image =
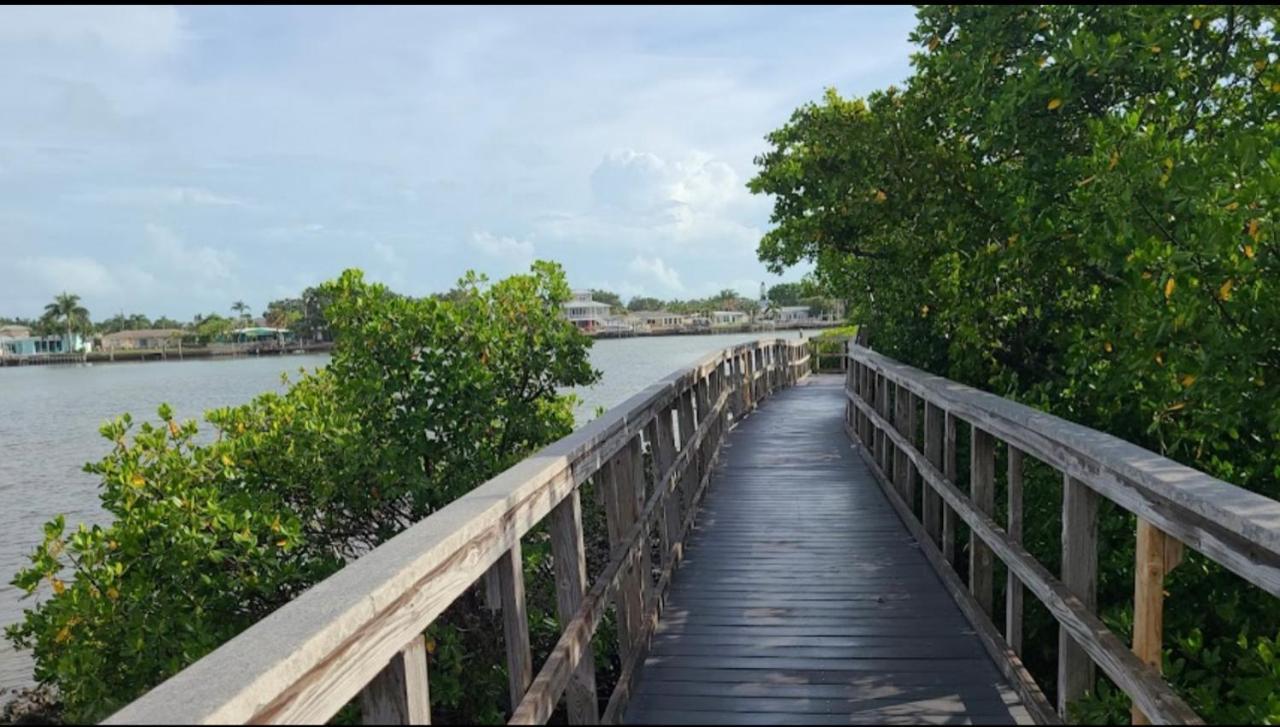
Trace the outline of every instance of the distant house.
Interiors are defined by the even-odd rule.
[[[815,319],[811,316],[809,306],[785,306],[777,309],[777,314],[776,321],[781,324],[795,324],[809,322]]]
[[[30,328],[20,325],[5,325],[0,327],[0,340],[6,339],[23,338],[27,338],[31,336]]]
[[[572,300],[563,304],[563,308],[566,318],[581,330],[591,333],[604,330],[610,327],[611,314],[611,306],[605,303],[594,301],[589,291],[574,291]]]
[[[250,344],[273,343],[283,344],[293,339],[293,334],[289,329],[258,326],[237,329],[231,332],[237,344]]]
[[[680,314],[667,311],[637,311],[631,315],[638,323],[654,332],[679,330],[687,324],[688,317]]]
[[[147,350],[164,349],[175,345],[184,333],[179,329],[139,329],[121,331],[101,336],[102,348],[106,350]]]
[[[710,315],[710,319],[712,326],[727,326],[744,325],[749,322],[749,317],[747,313],[739,311],[713,311]]]
[[[5,356],[25,356],[59,354],[86,352],[92,349],[91,344],[83,339],[81,335],[77,333],[70,334],[54,334],[42,336],[28,336],[6,338],[0,339],[0,348]]]

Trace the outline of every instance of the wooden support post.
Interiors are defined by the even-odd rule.
[[[504,636],[506,648],[509,689],[512,708],[519,703],[530,686],[533,676],[533,670],[525,596],[523,565],[520,540],[516,539],[512,547],[489,569],[496,574],[503,618]]]
[[[994,437],[974,425],[971,430],[971,501],[976,509],[988,515],[994,514],[994,492],[995,456]],[[969,569],[970,591],[989,618],[992,614],[994,606],[993,557],[990,549],[971,529],[969,544],[970,564]]]
[[[633,484],[633,496],[628,517],[633,526],[639,518],[644,509],[650,490],[646,483],[646,476],[644,464],[644,445],[641,437],[637,435],[631,439],[630,448],[631,477]],[[639,563],[636,568],[636,575],[640,583],[640,622],[643,627],[645,615],[654,603],[654,584],[650,538],[650,529],[646,527],[639,537],[638,544],[640,551]]]
[[[626,446],[613,456],[601,478],[611,556],[615,560],[625,549],[624,538],[635,523],[635,483],[633,478],[632,447]],[[643,620],[642,587],[636,568],[628,568],[622,579],[615,599],[618,627],[618,638],[620,655],[623,663],[627,662],[638,642]]]
[[[552,510],[549,519],[552,550],[555,566],[555,572],[558,619],[562,630],[575,616],[583,600],[586,581],[586,567],[581,504],[579,491],[575,490]],[[591,650],[587,649],[577,667],[566,691],[568,717],[571,724],[598,724],[599,716],[595,678],[594,660]]]
[[[1023,521],[1023,452],[1010,443],[1007,447],[1008,459],[1007,478],[1008,500],[1008,533],[1011,540],[1016,543],[1022,543]],[[1006,592],[1006,618],[1005,639],[1016,655],[1022,657],[1023,617],[1023,585],[1011,571],[1007,573]]]
[[[651,456],[655,473],[655,483],[661,483],[668,472],[675,457],[675,446],[672,428],[671,409],[663,408],[646,427],[646,438],[650,444]],[[663,503],[658,512],[658,526],[662,564],[664,570],[679,556],[677,538],[681,521],[677,497],[668,495],[663,497]]]
[[[893,446],[893,475],[892,480],[900,498],[911,507],[907,477],[908,454],[899,447]],[[904,387],[892,383],[893,395],[893,408],[892,423],[895,429],[899,434],[906,435],[907,404],[910,395]]]
[[[1098,495],[1081,481],[1064,474],[1062,530],[1062,582],[1091,612],[1096,610],[1097,530]],[[1092,689],[1095,681],[1095,668],[1091,659],[1071,637],[1065,628],[1059,627],[1058,708],[1060,714],[1065,717],[1068,705]]]
[[[936,469],[943,470],[944,411],[925,400],[924,425],[924,435],[925,439],[924,452],[927,459]],[[943,504],[940,496],[926,481],[924,488],[922,507],[922,523],[925,530],[935,544],[940,544],[942,535],[942,510]]]
[[[692,391],[686,390],[679,395],[679,429],[680,451],[682,452],[691,445],[694,430],[693,395]],[[694,494],[699,482],[697,475],[696,459],[692,457],[686,460],[685,468],[681,474],[679,490],[682,515],[687,515],[692,507]]]
[[[1163,654],[1162,645],[1164,580],[1166,575],[1182,561],[1182,543],[1141,518],[1138,518],[1135,572],[1133,652],[1143,661],[1161,674],[1163,670]],[[1151,722],[1135,704],[1131,711],[1132,725],[1147,725]]]
[[[890,395],[891,385],[887,376],[881,374],[879,382],[879,389],[877,393],[877,401],[879,405],[879,413],[886,422],[891,420],[890,407]],[[884,431],[879,432],[880,467],[887,479],[890,479],[891,473],[890,465],[891,461],[891,440]]]
[[[955,486],[958,472],[957,465],[957,419],[951,412],[946,412],[944,427],[943,465],[944,477]],[[956,533],[955,524],[956,516],[952,509],[944,503],[943,508],[943,541],[941,550],[946,561],[954,568],[956,563],[955,548]]]
[[[430,709],[427,662],[428,657],[424,637],[419,635],[412,639],[370,683],[362,690],[360,699],[363,724],[385,724],[430,725]]]

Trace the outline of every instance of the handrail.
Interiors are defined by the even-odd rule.
[[[618,604],[623,676],[606,711],[606,718],[620,715],[654,623],[716,452],[730,425],[776,389],[793,384],[809,372],[807,342],[777,339],[741,344],[713,354],[654,383],[594,421],[522,461],[353,562],[112,716],[106,723],[311,723],[327,720],[358,694],[368,719],[425,720],[430,718],[421,634],[451,603],[482,579],[493,578],[501,601],[513,705],[526,703],[544,720],[566,689],[571,723],[598,721],[590,640],[610,599]],[[548,515],[556,573],[557,604],[563,636],[540,676],[533,682],[519,540]],[[597,583],[587,592],[579,485],[592,477],[604,495],[613,556]],[[647,535],[657,520],[664,577],[652,592]],[[652,456],[656,482],[647,482],[644,453]]]
[[[1066,704],[1092,688],[1095,663],[1134,701],[1134,722],[1199,722],[1199,718],[1160,677],[1163,576],[1180,562],[1182,542],[1271,594],[1280,596],[1280,504],[1117,438],[900,363],[860,346],[850,345],[846,385],[846,428],[899,512],[945,579],[954,579],[954,519],[964,521],[971,530],[968,591],[956,594],[989,649],[1027,701],[1042,702],[1044,698],[1021,664],[1022,588],[1031,591],[1060,623],[1057,713],[1065,715]],[[1096,617],[1097,500],[1099,494],[1139,517],[1133,652]],[[1022,463],[1027,454],[1064,473],[1062,575],[1056,578],[1022,546]],[[1009,521],[1007,531],[993,521],[996,442],[1008,447]],[[1000,558],[1010,573],[1003,637],[992,623],[992,556]],[[962,421],[972,427],[970,494],[956,488],[956,423]],[[924,486],[916,516],[917,475]]]

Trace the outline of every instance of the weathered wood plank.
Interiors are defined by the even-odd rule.
[[[363,723],[369,725],[389,724],[430,725],[430,708],[427,663],[428,656],[423,635],[419,635],[410,641],[391,661],[361,692],[361,712]]]
[[[1062,526],[1062,582],[1092,614],[1096,609],[1097,565],[1097,523],[1098,495],[1082,482],[1066,475],[1063,483]],[[1069,704],[1093,689],[1095,678],[1094,663],[1065,626],[1059,632],[1058,689],[1058,708],[1061,715],[1066,716]]]
[[[1011,541],[1018,544],[1022,544],[1023,518],[1023,453],[1014,446],[1009,445],[1007,449],[1008,460],[1007,473],[1008,512],[1007,516],[1008,534]],[[1009,571],[1007,575],[1006,592],[1006,619],[1005,638],[1010,647],[1017,655],[1022,656],[1023,625],[1023,589],[1016,575]]]
[[[943,466],[944,413],[930,402],[925,401],[924,424],[924,453],[929,462],[939,469]],[[942,504],[939,495],[926,485],[923,489],[922,516],[922,524],[929,538],[936,544],[940,544],[942,537]]]
[[[513,546],[494,566],[491,570],[496,572],[501,605],[506,649],[509,692],[512,705],[518,704],[530,685],[533,675],[533,669],[525,595],[522,549],[518,539]]]
[[[562,632],[578,612],[586,591],[586,566],[581,507],[579,494],[576,490],[551,513],[549,526],[555,568],[557,611]],[[588,650],[579,660],[566,692],[566,702],[570,724],[595,724],[599,722],[593,654]]]
[[[943,464],[946,479],[950,482],[956,482],[958,473],[957,464],[957,419],[949,410],[944,417]],[[955,514],[952,508],[944,502],[943,507],[942,553],[947,562],[954,566],[956,562],[955,547],[956,539]]]
[[[970,486],[972,503],[977,510],[988,515],[994,515],[995,469],[995,440],[987,433],[975,426],[971,431]],[[991,550],[971,530],[969,544],[969,565],[970,591],[989,618],[994,614],[994,595],[993,562]]]
[[[1163,668],[1163,613],[1164,579],[1170,564],[1166,554],[1168,537],[1154,526],[1139,518],[1137,522],[1137,540],[1135,560],[1134,619],[1133,650],[1136,656],[1159,673]],[[1132,724],[1139,725],[1151,724],[1149,719],[1136,704],[1131,711]]]

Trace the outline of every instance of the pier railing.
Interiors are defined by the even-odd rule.
[[[588,425],[503,472],[333,575],[111,717],[107,723],[323,723],[358,696],[366,723],[430,723],[426,651],[422,633],[456,599],[483,580],[501,606],[514,724],[546,722],[563,695],[570,723],[618,722],[628,701],[633,675],[642,660],[714,459],[730,425],[775,390],[793,384],[809,372],[808,342],[778,339],[745,344],[721,351],[652,385]],[[549,525],[561,636],[542,668],[534,674],[525,607],[521,538],[545,519]],[[587,583],[580,486],[590,478],[603,495],[612,559],[594,583]],[[611,603],[616,607],[621,675],[601,714],[596,688],[591,640]]]
[[[1181,560],[1183,543],[1274,596],[1280,596],[1280,503],[1240,488],[1119,439],[984,392],[926,373],[855,345],[850,347],[846,386],[846,427],[892,502],[975,627],[988,650],[1039,722],[1055,722],[1066,713],[1066,705],[1094,687],[1095,664],[1133,701],[1133,723],[1197,723],[1201,720],[1161,677],[1163,578]],[[1133,650],[1096,616],[1099,496],[1137,516]],[[1061,572],[1053,574],[1022,546],[1024,465],[1030,456],[1063,474]],[[1052,707],[1021,662],[1024,589],[1041,602],[1059,625],[1057,708]],[[1004,527],[994,520],[997,446],[1005,448],[1008,520]],[[994,625],[994,557],[1007,568],[1004,629]],[[963,583],[955,570],[958,521],[969,528],[968,584]],[[962,491],[957,470],[957,429],[967,426],[969,457],[968,492]]]

